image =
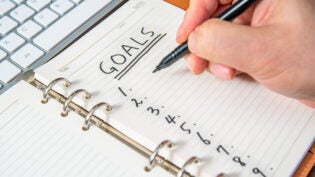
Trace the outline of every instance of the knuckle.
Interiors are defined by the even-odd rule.
[[[198,42],[196,43],[199,43],[202,53],[203,56],[202,57],[209,59],[209,60],[215,57],[214,54],[215,54],[218,35],[219,30],[217,27],[219,22],[216,20],[209,20],[204,23],[204,24],[200,26],[200,29],[198,29]]]

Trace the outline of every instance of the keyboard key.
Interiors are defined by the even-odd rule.
[[[9,11],[15,7],[15,4],[9,0],[0,0],[0,14],[1,16],[5,14],[5,13]]]
[[[17,32],[27,39],[30,39],[37,34],[42,30],[42,27],[31,20],[28,21],[18,28],[17,27]]]
[[[90,0],[86,1],[84,1],[52,25],[36,37],[35,37],[34,41],[36,44],[40,46],[47,51],[51,49],[70,34],[77,28],[80,26],[98,11],[107,4],[108,4],[108,1]],[[49,39],[51,40],[46,40]]]
[[[73,0],[71,1],[77,4],[78,4],[83,0]]]
[[[15,3],[20,4],[25,1],[23,0],[13,0]]]
[[[21,71],[21,70],[11,63],[9,61],[5,60],[4,61],[0,63],[0,80],[4,82],[4,83],[8,83],[18,75]]]
[[[4,59],[7,55],[5,51],[4,53],[4,51],[0,49],[0,61]]]
[[[7,34],[10,31],[16,27],[19,24],[10,18],[6,16],[5,16],[1,18],[0,21],[0,34],[3,35]]]
[[[21,5],[10,12],[11,17],[12,17],[16,20],[21,23],[23,22],[35,13],[32,9],[23,4]]]
[[[29,0],[27,1],[27,5],[28,5],[37,11],[41,10],[43,8],[50,3],[51,0]]]
[[[21,48],[12,55],[11,58],[14,61],[24,68],[26,68],[30,66],[42,56],[45,53],[36,47],[30,44],[27,44]]]
[[[74,5],[73,3],[67,0],[57,0],[51,4],[50,7],[53,10],[59,14],[62,15],[72,8]]]
[[[37,22],[45,27],[46,27],[58,18],[58,15],[54,12],[47,8],[41,11],[41,12],[34,16],[34,18]]]
[[[25,40],[16,34],[14,33],[10,33],[9,35],[4,38],[0,41],[0,46],[7,50],[7,51],[12,52],[20,46],[25,42]]]

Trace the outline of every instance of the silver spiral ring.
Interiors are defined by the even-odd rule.
[[[85,117],[84,124],[82,127],[82,130],[85,131],[89,130],[90,124],[89,125],[90,121],[90,120],[92,116],[96,110],[102,108],[100,107],[105,107],[106,112],[107,111],[111,111],[112,109],[111,105],[108,104],[104,102],[100,102],[102,103],[99,103],[91,108],[87,116]]]
[[[167,148],[171,148],[175,146],[176,145],[172,142],[168,140],[165,140],[161,142],[156,148],[151,155],[149,159],[149,163],[146,167],[145,165],[145,171],[151,171],[152,169],[156,164],[156,158],[161,149],[167,147]]]
[[[85,90],[84,89],[81,89],[77,90],[70,94],[66,101],[65,102],[63,106],[63,113],[62,111],[61,116],[66,117],[68,115],[69,109],[69,105],[71,101],[72,101],[74,97],[78,95],[79,93],[83,93],[85,94],[85,98],[88,99],[91,97],[91,94]]]
[[[194,156],[190,158],[189,158],[184,164],[180,170],[177,175],[177,177],[183,177],[187,166],[188,166],[194,163],[199,163],[200,161],[200,159]]]
[[[44,104],[48,102],[48,94],[50,90],[51,90],[53,86],[57,84],[57,83],[62,81],[66,82],[62,85],[64,85],[64,87],[69,87],[71,84],[72,83],[68,80],[64,78],[57,78],[55,79],[49,83],[47,87],[43,92],[43,97],[41,101]]]

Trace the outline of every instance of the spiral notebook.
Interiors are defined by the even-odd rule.
[[[66,129],[69,131],[82,129],[76,137],[83,142],[90,139],[94,147],[101,147],[110,162],[110,172],[117,171],[133,176],[127,170],[135,171],[136,176],[163,176],[167,175],[213,177],[227,176],[236,177],[282,177],[291,176],[313,143],[315,135],[315,111],[293,100],[271,92],[244,75],[231,81],[223,81],[209,74],[194,76],[188,71],[183,59],[171,67],[158,73],[152,74],[153,69],[166,54],[177,45],[175,41],[176,32],[185,12],[162,1],[133,0],[128,2],[75,43],[48,63],[28,75],[25,80],[38,89],[32,89],[26,84],[19,84],[18,88],[32,106],[40,104],[38,112],[42,115],[48,110],[54,124],[75,124]],[[78,158],[64,157],[76,168],[75,162],[82,166],[86,161],[92,164],[83,172],[89,176],[98,176],[105,167],[97,165],[105,163],[96,159],[107,159],[102,153],[91,154],[89,150],[78,152]],[[44,174],[39,162],[29,166],[36,168],[34,174]],[[34,112],[28,109],[29,114],[24,121],[36,117]],[[24,123],[7,121],[13,127],[17,124],[22,127]],[[47,163],[53,165],[59,160],[52,155],[52,162]],[[17,138],[15,132],[19,132],[18,127],[11,135],[13,139]],[[73,153],[69,145],[68,150],[64,150],[63,154]],[[0,170],[4,172],[10,165],[2,166]],[[58,145],[73,143],[62,138],[65,142]],[[122,167],[114,166],[123,160]],[[97,145],[106,140],[108,145]],[[86,139],[83,132],[91,135]],[[92,174],[95,166],[99,171]],[[141,158],[135,154],[140,154],[147,158]],[[41,136],[41,131],[33,133]],[[7,156],[12,161],[18,159]],[[1,98],[2,103],[9,99]],[[84,159],[85,155],[89,155],[89,159]],[[113,176],[105,173],[101,176]],[[100,135],[103,130],[104,138]],[[11,170],[12,175],[17,171]],[[17,150],[21,146],[14,146]],[[62,163],[58,164],[62,170]],[[6,144],[4,139],[1,143]],[[84,163],[79,162],[83,159]]]
[[[82,122],[78,115],[70,114],[65,118],[57,115],[60,111],[60,103],[51,100],[46,104],[41,103],[42,94],[38,93],[33,86],[25,82],[20,82],[0,97],[0,115],[1,119],[0,126],[0,150],[1,154],[0,159],[0,176],[11,177],[39,177],[43,176],[48,177],[58,177],[62,176],[71,177],[101,176],[116,177],[138,177],[136,176],[151,177],[159,176],[172,177],[165,171],[155,171],[151,174],[139,169],[138,164],[144,164],[148,161],[137,154],[138,153],[125,146],[121,146],[121,143],[99,129],[93,128],[86,132],[81,130]]]

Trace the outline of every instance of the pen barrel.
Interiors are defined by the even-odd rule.
[[[258,0],[239,0],[230,7],[229,8],[229,9],[225,11],[216,18],[218,18],[222,20],[229,21],[233,20],[235,18],[241,14],[246,10],[254,3]]]
[[[258,0],[239,0],[230,7],[220,15],[216,18],[218,18],[225,21],[230,21],[232,20],[241,14]],[[189,53],[188,44],[186,41],[185,43],[184,43],[180,45],[169,54],[165,57],[162,60],[153,72],[153,73],[162,69],[168,67],[177,61],[182,58],[187,54]]]
[[[164,62],[168,64],[168,65],[172,64],[178,60],[182,58],[187,54],[189,53],[188,47],[188,43],[186,42],[180,45],[170,53],[170,57],[167,57],[170,59],[167,61]]]

